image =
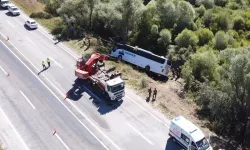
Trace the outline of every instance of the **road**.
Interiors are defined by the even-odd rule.
[[[14,17],[8,14],[6,10],[0,10],[0,20],[5,20],[0,22],[0,66],[4,69],[0,71],[0,95],[1,99],[0,104],[2,115],[6,115],[12,126],[16,130],[15,134],[24,148],[33,149],[104,149],[158,150],[161,149],[177,150],[181,148],[169,140],[168,134],[169,120],[148,104],[132,90],[126,88],[126,95],[121,105],[115,108],[104,104],[100,97],[90,91],[87,87],[83,87],[77,95],[70,99],[65,97],[66,93],[75,89],[74,82],[76,79],[74,72],[75,62],[78,57],[76,53],[62,44],[63,43],[54,44],[53,38],[45,29],[40,26],[37,30],[29,30],[23,25],[27,16],[22,13],[20,16]],[[41,61],[46,59],[47,57],[51,58],[51,67],[41,72],[42,68]],[[3,143],[8,147],[12,147],[13,143],[8,144],[9,138],[7,129],[2,128],[5,134],[0,137],[4,137],[7,142]],[[53,135],[54,129],[56,129],[56,133]],[[8,72],[11,76],[7,76]]]

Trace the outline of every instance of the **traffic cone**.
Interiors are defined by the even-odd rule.
[[[7,42],[9,40],[9,36],[7,36]]]
[[[8,73],[7,76],[10,76],[10,73]]]
[[[66,93],[66,96],[64,100],[68,98],[68,93]]]
[[[54,129],[53,135],[57,134],[56,133],[56,129]]]

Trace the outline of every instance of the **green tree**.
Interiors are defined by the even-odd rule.
[[[215,34],[214,41],[214,48],[219,50],[223,50],[223,49],[227,48],[228,44],[228,39],[229,41],[228,35],[223,31],[219,31]]]
[[[184,47],[188,48],[190,46],[194,47],[196,46],[198,42],[198,38],[196,34],[192,31],[187,29],[184,29],[175,39],[176,44],[180,47]]]
[[[220,82],[215,86],[203,85],[198,95],[197,100],[201,104],[203,109],[205,108],[209,111],[210,119],[213,123],[215,129],[221,134],[232,134],[239,138],[238,139],[242,146],[242,149],[246,149],[246,139],[250,137],[249,134],[250,112],[249,114],[250,106],[250,55],[249,48],[242,48],[240,49],[228,49],[220,52],[220,57],[224,63],[217,69],[219,73],[220,77]]]
[[[200,7],[195,9],[195,10],[199,17],[201,17],[205,14],[206,10],[207,9],[203,6],[205,5],[201,5]]]
[[[161,29],[159,40],[158,38],[158,43],[163,45],[164,49],[165,48],[171,43],[171,37],[172,39],[170,31],[167,29],[163,29],[162,31]]]
[[[228,0],[214,0],[214,4],[219,6],[224,7],[228,2]]]
[[[141,16],[144,10],[144,5],[142,0],[122,0],[121,9],[122,7],[122,16],[124,28],[123,29],[123,36],[122,34],[123,39],[128,40],[128,36],[129,31],[133,31],[133,29],[137,27],[139,22],[140,22]]]
[[[159,30],[158,32],[158,26],[157,25],[153,25],[151,29],[151,34],[156,35],[158,35]]]
[[[89,10],[89,24],[90,30],[92,27],[92,18],[94,9],[97,4],[100,3],[99,0],[87,0],[87,2]]]
[[[196,31],[196,33],[198,37],[199,41],[199,45],[202,46],[209,43],[209,41],[211,41],[212,40],[214,35],[213,34],[209,29],[205,28],[200,28],[200,29]]]
[[[178,15],[177,17],[177,12],[175,4],[171,1],[163,0],[160,0],[156,1],[157,10],[159,17],[161,21],[161,26],[164,28],[169,28],[173,27],[176,22]]]
[[[179,1],[177,5],[177,17],[178,15],[177,24],[177,33],[179,33],[181,31],[186,28],[190,28],[190,27],[193,22],[195,18],[195,11],[192,5],[189,3],[185,1]]]
[[[239,16],[235,17],[233,21],[234,21],[233,29],[237,30],[241,30],[239,29],[244,30],[244,25],[245,23],[243,17]]]

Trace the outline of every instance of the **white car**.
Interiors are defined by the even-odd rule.
[[[20,15],[20,11],[16,6],[12,5],[8,6],[8,11],[13,15]]]
[[[31,29],[35,29],[39,27],[38,26],[35,20],[30,19],[26,21],[25,24],[27,26]]]
[[[0,6],[4,8],[8,8],[9,4],[12,4],[8,1],[10,0],[0,0]]]

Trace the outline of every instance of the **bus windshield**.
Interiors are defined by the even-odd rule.
[[[196,144],[199,150],[205,150],[209,148],[209,144],[206,138],[201,139],[200,141],[196,142]]]

